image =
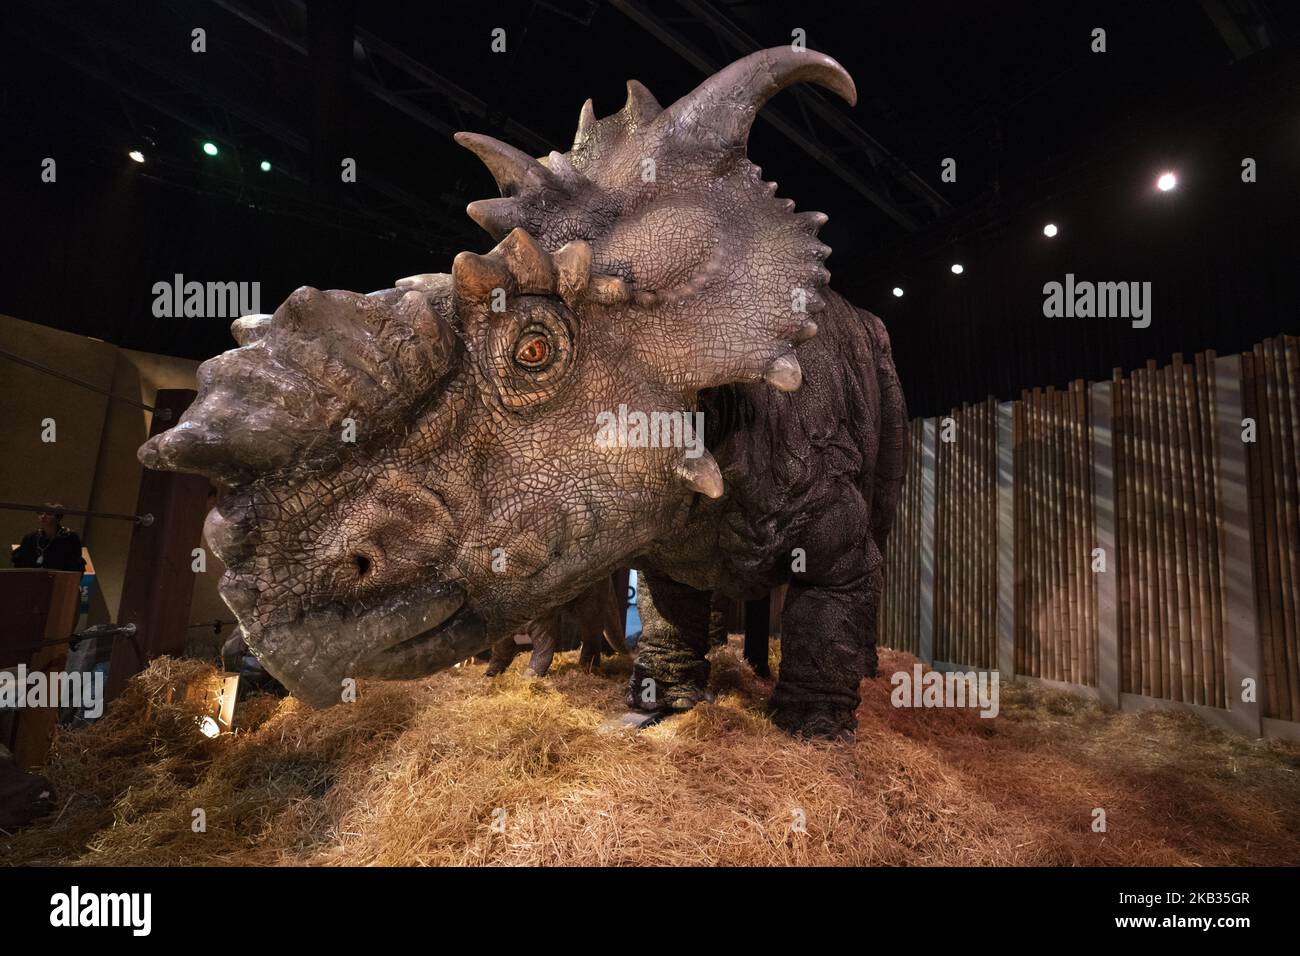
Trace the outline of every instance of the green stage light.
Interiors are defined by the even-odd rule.
[[[205,141],[202,145],[202,149],[205,154],[209,156],[217,156],[219,151],[217,146],[210,141]]]
[[[272,164],[268,160],[263,160],[260,164],[260,169],[264,172],[270,172],[272,168]]]

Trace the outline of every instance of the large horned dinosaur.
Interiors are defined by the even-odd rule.
[[[176,427],[150,440],[139,453],[147,467],[203,473],[225,489],[205,528],[208,541],[229,567],[220,589],[266,669],[312,705],[337,703],[343,677],[411,678],[463,661],[547,608],[563,605],[617,566],[642,568],[663,622],[645,633],[627,694],[633,707],[685,709],[705,696],[711,591],[752,599],[787,581],[780,675],[769,704],[776,724],[790,732],[831,737],[852,733],[861,677],[873,671],[882,541],[890,526],[901,469],[905,409],[883,324],[829,290],[821,212],[796,212],[745,156],[755,112],[774,94],[797,81],[814,81],[854,103],[854,83],[837,61],[815,52],[776,47],[733,63],[665,110],[634,80],[622,110],[599,121],[585,103],[573,147],[539,160],[487,136],[463,133],[455,138],[485,162],[503,196],[470,204],[467,213],[500,243],[487,254],[460,253],[448,274],[417,275],[371,295],[300,288],[270,317],[245,317],[231,329],[240,346],[202,365],[198,397]],[[703,412],[706,450],[597,441],[597,416],[622,407],[647,414]]]

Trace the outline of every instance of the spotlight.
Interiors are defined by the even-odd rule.
[[[129,158],[135,162],[141,164],[145,162],[145,155],[139,150],[131,150],[128,154]]]
[[[262,172],[270,172],[272,168],[272,164],[266,160],[262,160],[259,165]]]
[[[202,145],[202,151],[209,156],[217,156],[219,151],[217,146],[210,141],[205,141]]]
[[[900,287],[894,287],[892,290],[892,294],[896,297],[902,297],[904,294],[904,290]]]
[[[953,274],[959,275],[963,273],[964,267],[959,263],[955,263],[951,265],[951,270]]]
[[[1157,180],[1157,187],[1160,191],[1167,192],[1175,188],[1177,184],[1177,178],[1173,172],[1165,172]]]
[[[1055,237],[1058,233],[1058,227],[1053,223],[1047,223],[1043,229],[1043,234],[1049,238]]]

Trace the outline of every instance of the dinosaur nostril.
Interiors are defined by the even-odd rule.
[[[371,568],[371,562],[369,558],[362,554],[355,554],[352,559],[353,563],[356,568],[359,577],[363,577],[367,575]]]

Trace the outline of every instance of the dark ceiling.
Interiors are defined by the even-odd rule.
[[[848,67],[861,94],[854,109],[813,88],[785,92],[769,105],[751,137],[750,155],[800,208],[825,210],[835,287],[886,317],[914,412],[933,413],[961,401],[1108,371],[1177,349],[1240,349],[1248,338],[1300,326],[1294,239],[1300,130],[1300,5],[1289,0],[766,3],[643,0],[445,3],[220,0],[159,2],[8,0],[2,13],[4,228],[0,311],[141,349],[205,358],[231,345],[224,321],[154,318],[152,284],[180,272],[191,280],[259,280],[267,312],[298,284],[371,290],[412,272],[445,270],[455,252],[491,245],[463,213],[466,202],[496,194],[490,176],[450,135],[461,128],[494,134],[537,155],[569,146],[581,103],[592,96],[599,116],[622,106],[625,78],[639,78],[664,104],[689,91],[709,72],[754,49],[790,42],[794,30]],[[1092,271],[1098,279],[1152,279],[1167,310],[1144,338],[1125,326],[1048,328],[1040,310],[1042,277]],[[1185,181],[1175,202],[1152,200],[1150,182],[1164,166],[1176,166]],[[1238,170],[1241,156],[1260,156],[1261,181],[1243,193]],[[39,163],[57,157],[58,186],[39,181]],[[1039,231],[1047,217],[1061,221],[1061,240],[1049,245]],[[357,183],[338,182],[342,156],[357,160]],[[939,180],[944,156],[958,160],[956,183]],[[1106,29],[1107,52],[1090,50],[1094,27]],[[194,28],[206,30],[206,53],[190,51]],[[506,52],[491,50],[493,28],[505,29]],[[969,266],[961,281],[947,271],[955,257]],[[205,139],[221,147],[215,159],[200,152]],[[144,166],[125,158],[134,147],[147,153]]]

